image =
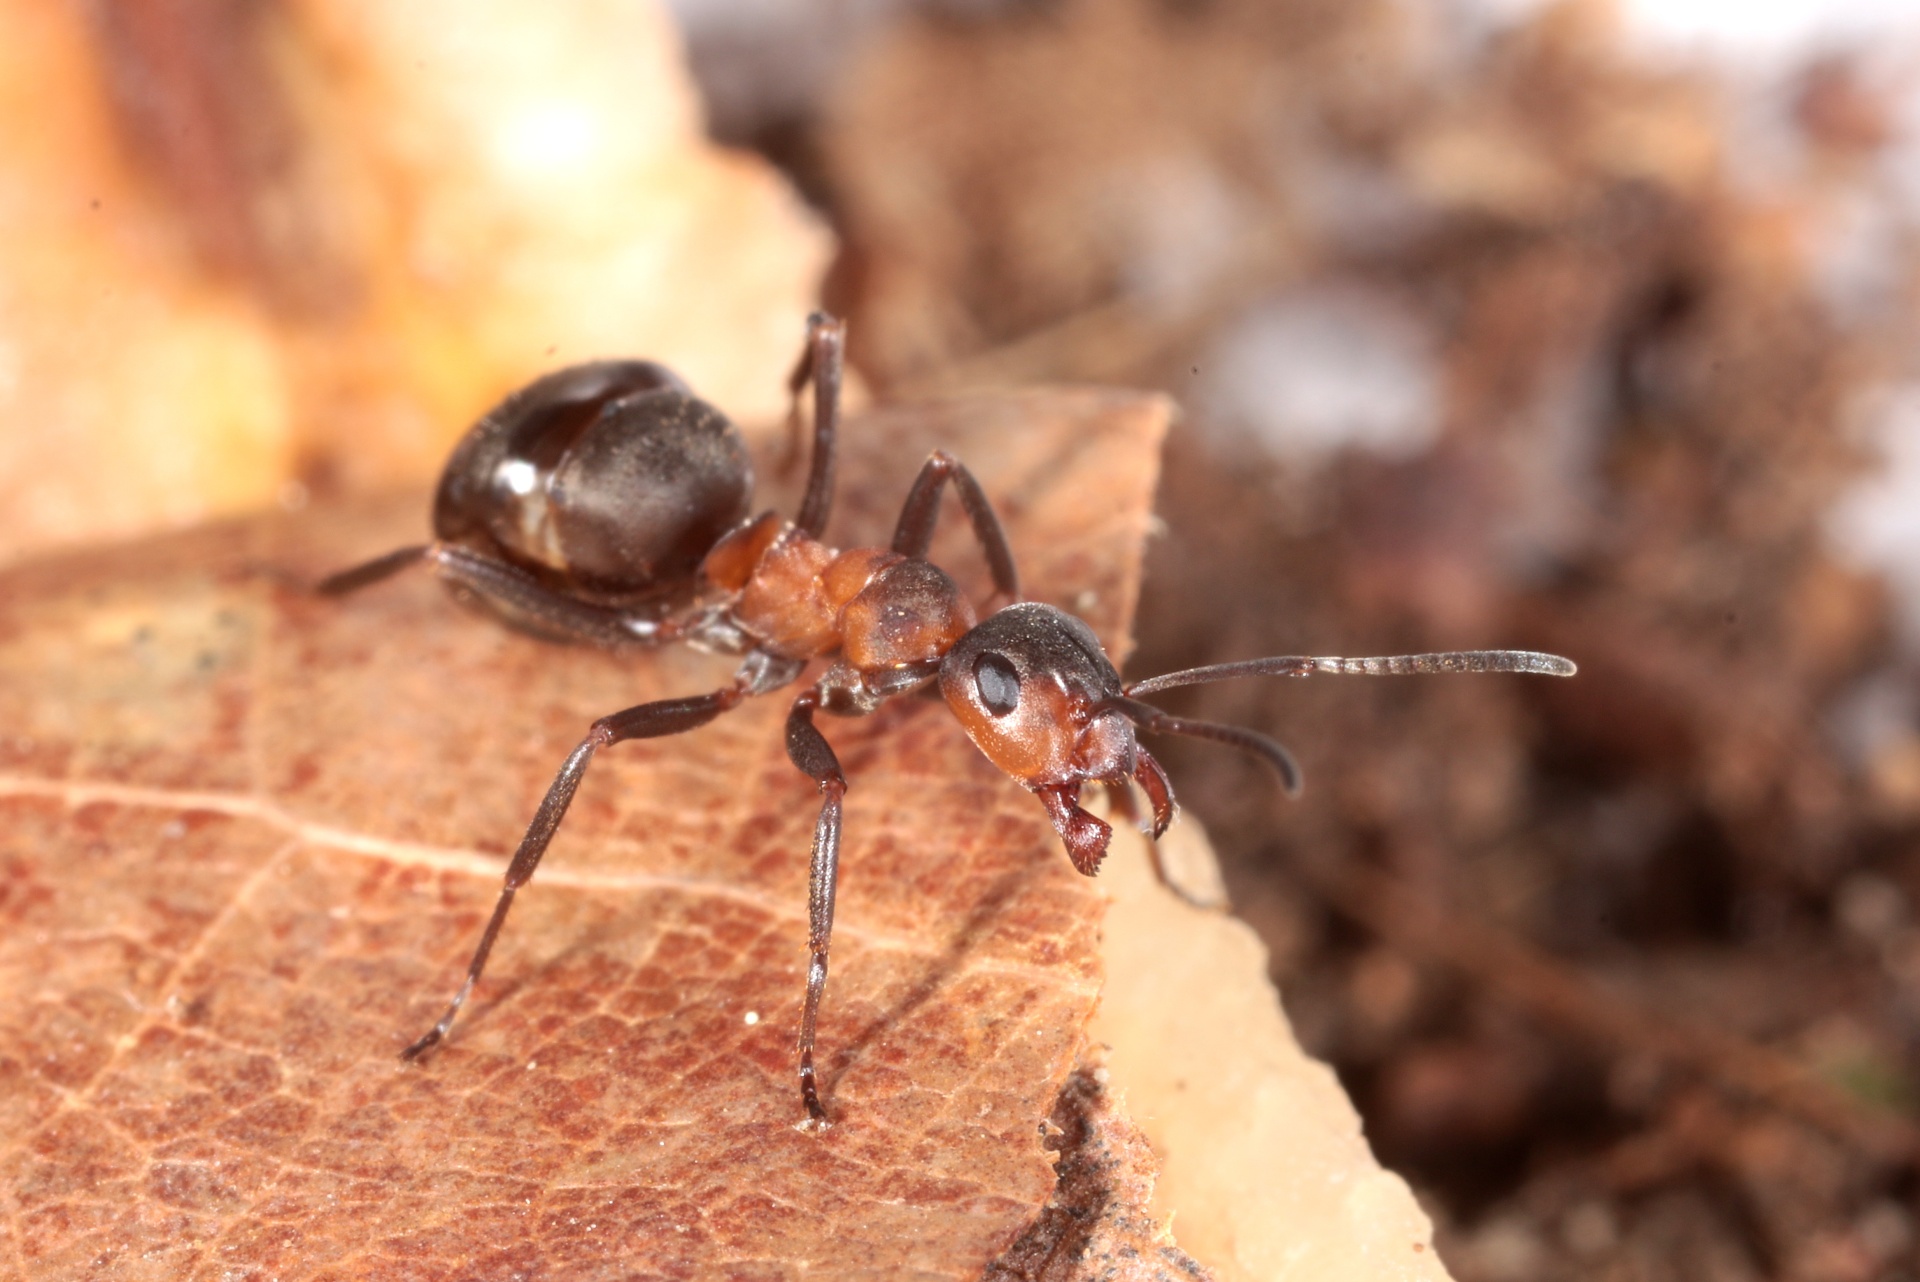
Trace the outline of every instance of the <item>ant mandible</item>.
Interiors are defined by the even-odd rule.
[[[817,1015],[826,983],[847,779],[814,714],[865,715],[892,698],[936,687],[973,742],[999,768],[1039,797],[1079,873],[1096,874],[1112,829],[1078,804],[1083,784],[1139,785],[1151,804],[1153,836],[1161,836],[1175,817],[1174,790],[1159,763],[1136,739],[1137,731],[1214,739],[1264,759],[1296,795],[1301,772],[1281,744],[1253,730],[1175,717],[1141,700],[1141,695],[1234,677],[1506,671],[1571,676],[1575,665],[1555,655],[1498,650],[1367,658],[1284,656],[1195,668],[1124,685],[1088,624],[1054,606],[1021,600],[1013,556],[993,506],[967,467],[941,450],[929,457],[908,493],[890,546],[836,550],[820,542],[832,503],[845,325],[818,313],[788,383],[797,441],[801,396],[811,382],[815,405],[808,479],[797,517],[750,516],[751,469],[739,430],[666,369],[648,361],[579,364],[539,378],[484,415],[454,449],[435,494],[432,543],[400,549],[322,581],[322,593],[345,594],[420,562],[515,625],[554,638],[611,647],[679,642],[743,657],[732,682],[708,694],[649,702],[598,719],[558,772],[521,841],[462,984],[439,1021],[402,1053],[412,1061],[443,1040],[481,975],[517,890],[532,877],[596,752],[623,740],[665,737],[693,730],[744,701],[795,683],[816,658],[832,663],[792,704],[784,730],[788,756],[822,794],[809,868],[809,970],[798,1045],[805,1128],[826,1127],[813,1061]],[[950,577],[926,559],[944,488],[953,484],[1005,605],[982,622]]]

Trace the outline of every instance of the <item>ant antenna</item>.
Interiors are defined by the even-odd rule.
[[[1124,696],[1115,696],[1102,701],[1098,708],[1118,710],[1143,731],[1206,739],[1224,743],[1263,760],[1275,769],[1288,796],[1297,798],[1303,787],[1302,771],[1288,750],[1274,739],[1246,728],[1173,716],[1145,702]]]
[[[1575,663],[1563,657],[1542,652],[1499,650],[1441,652],[1411,655],[1353,658],[1322,656],[1278,656],[1199,667],[1156,676],[1125,686],[1123,694],[1102,701],[1101,707],[1119,711],[1142,730],[1220,741],[1265,761],[1277,771],[1289,796],[1299,796],[1303,773],[1286,749],[1274,740],[1250,729],[1176,717],[1134,697],[1174,688],[1250,676],[1304,677],[1319,673],[1354,675],[1406,675],[1440,673],[1522,673],[1568,677],[1577,671]]]
[[[1568,677],[1576,675],[1576,664],[1560,656],[1533,651],[1494,650],[1490,651],[1459,651],[1393,656],[1353,658],[1298,656],[1279,656],[1198,667],[1149,678],[1124,687],[1128,696],[1150,694],[1169,689],[1242,677],[1261,676],[1305,677],[1318,673],[1352,675],[1405,675],[1443,673],[1521,673]]]

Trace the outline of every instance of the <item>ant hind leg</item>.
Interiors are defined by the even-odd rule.
[[[431,545],[414,545],[400,548],[363,563],[327,576],[313,588],[316,593],[323,596],[342,596],[384,580],[420,561],[428,558],[433,549]]]
[[[446,582],[479,596],[514,625],[548,638],[613,648],[664,643],[680,636],[680,626],[671,618],[592,604],[548,587],[526,571],[504,560],[455,544],[437,543],[402,548],[325,578],[313,589],[322,596],[342,596],[384,580],[418,562],[425,562]]]
[[[504,560],[454,544],[434,544],[424,554],[442,580],[478,596],[514,625],[549,639],[590,644],[608,648],[669,643],[682,635],[682,624],[670,612],[659,618],[652,614],[592,604],[545,585],[528,572]]]
[[[810,381],[814,389],[814,436],[806,491],[794,524],[817,539],[823,535],[832,505],[834,485],[836,441],[844,366],[845,322],[819,311],[809,317],[807,343],[787,382],[791,401],[789,420],[790,454],[798,454],[800,395]]]
[[[706,695],[649,702],[600,719],[570,755],[550,785],[505,874],[502,890],[459,990],[437,1024],[403,1051],[401,1058],[412,1061],[443,1040],[481,976],[516,893],[533,875],[566,813],[576,791],[597,750],[624,740],[663,737],[693,730],[737,705],[752,691],[744,677],[732,685]]]

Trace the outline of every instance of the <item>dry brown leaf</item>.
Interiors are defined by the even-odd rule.
[[[826,728],[853,780],[834,965],[821,1034],[832,1131],[800,1133],[792,1053],[805,953],[804,884],[815,796],[781,749],[782,699],[764,699],[681,741],[623,746],[595,766],[547,863],[520,900],[484,983],[451,1041],[423,1066],[401,1065],[397,1051],[439,1012],[494,898],[502,862],[560,758],[594,716],[640,700],[717,685],[726,663],[679,651],[624,657],[540,644],[465,613],[422,576],[325,603],[291,584],[421,533],[425,505],[415,497],[374,508],[257,520],[9,572],[0,595],[0,1272],[36,1277],[359,1277],[974,1276],[1029,1223],[1055,1187],[1038,1131],[1071,1067],[1097,990],[1098,897],[1064,860],[1039,806],[986,765],[937,706],[914,701]],[[881,535],[921,455],[937,441],[969,458],[1006,516],[1033,595],[1071,606],[1115,643],[1132,609],[1164,403],[1087,391],[892,411],[852,423],[838,538]],[[979,560],[951,537],[939,555],[962,568]]]

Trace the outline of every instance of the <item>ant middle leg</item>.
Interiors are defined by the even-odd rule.
[[[548,790],[509,865],[498,900],[469,965],[465,980],[437,1024],[402,1052],[402,1059],[414,1060],[443,1039],[480,978],[517,890],[531,878],[554,836],[596,751],[624,740],[663,737],[683,733],[704,725],[755,692],[745,675],[730,686],[706,695],[649,702],[600,719],[567,759]]]
[[[819,311],[809,316],[806,344],[788,380],[790,402],[789,421],[789,453],[796,454],[800,432],[800,396],[810,381],[814,389],[814,431],[807,486],[794,524],[817,539],[823,535],[831,509],[834,486],[836,441],[844,366],[845,322]]]
[[[793,705],[786,727],[786,748],[793,763],[817,783],[822,799],[811,855],[809,881],[809,971],[798,1048],[800,1056],[799,1075],[807,1129],[823,1129],[830,1124],[819,1097],[813,1055],[818,1012],[827,979],[842,828],[842,801],[848,785],[837,756],[811,719],[822,702],[818,689],[802,694]]]
[[[892,551],[911,557],[924,557],[930,547],[938,514],[941,494],[951,480],[988,563],[996,589],[1011,601],[1020,600],[1018,576],[1010,546],[995,510],[975,477],[958,459],[943,450],[936,450],[927,460],[915,480],[904,503],[892,543]]]

